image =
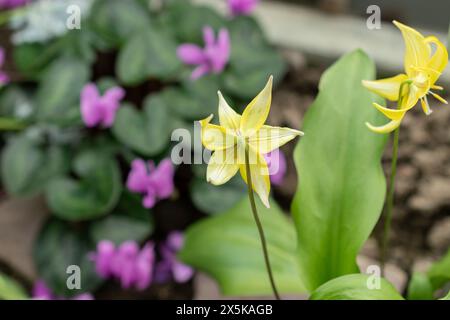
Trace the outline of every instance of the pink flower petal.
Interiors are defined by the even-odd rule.
[[[205,26],[203,29],[203,36],[205,44],[206,49],[215,45],[215,37],[213,28],[209,26]]]
[[[102,110],[98,109],[99,93],[94,83],[90,83],[85,85],[81,93],[81,114],[84,122],[87,127],[93,127],[97,125],[101,121],[102,115]]]
[[[131,166],[131,170],[129,173],[126,184],[128,189],[133,192],[144,193],[146,192],[148,187],[149,181],[148,171],[146,167],[145,161],[138,159],[134,159]]]
[[[174,175],[175,170],[171,159],[167,158],[167,159],[162,160],[158,166],[154,171],[150,173],[150,180],[155,188],[158,198],[163,199],[170,197],[173,192],[174,188],[174,181],[173,183]]]
[[[211,71],[210,67],[206,64],[203,64],[194,69],[194,70],[191,75],[191,80],[196,80],[207,74]]]
[[[178,47],[177,51],[177,55],[178,57],[183,63],[191,65],[196,65],[201,64],[205,62],[205,56],[202,49],[198,46],[193,44],[183,44]]]

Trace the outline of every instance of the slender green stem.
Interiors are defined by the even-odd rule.
[[[249,151],[246,147],[245,154],[245,161],[246,171],[248,190],[248,194],[253,214],[258,230],[261,242],[265,263],[270,282],[272,289],[276,299],[280,301],[280,297],[277,290],[274,279],[270,263],[267,247],[264,231],[260,220],[258,214],[256,207],[252,186],[252,182],[250,166],[249,161]]]
[[[384,228],[382,242],[382,247],[380,260],[381,270],[382,275],[384,275],[385,263],[386,263],[390,232],[394,202],[395,180],[396,176],[398,155],[399,132],[399,128],[397,128],[394,133],[393,146],[393,150],[391,166],[391,173],[389,186],[387,198],[386,203],[386,211],[384,224]]]
[[[393,146],[392,158],[391,165],[391,172],[389,185],[387,197],[386,201],[385,216],[384,227],[382,241],[382,245],[380,259],[381,272],[383,276],[384,274],[385,265],[387,258],[387,254],[389,243],[389,239],[392,220],[392,213],[394,205],[395,183],[397,169],[398,155],[399,135],[400,129],[399,127],[394,131]],[[406,86],[411,84],[411,81],[405,81],[400,85],[399,92],[399,96],[397,104],[397,109],[401,108],[403,100],[403,91]]]

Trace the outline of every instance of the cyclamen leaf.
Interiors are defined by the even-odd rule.
[[[319,95],[306,114],[303,127],[306,134],[299,142],[294,154],[299,180],[298,189],[292,205],[292,210],[298,237],[298,257],[301,278],[308,289],[312,291],[327,281],[346,274],[357,273],[356,257],[360,249],[369,236],[380,216],[384,201],[386,186],[384,174],[380,163],[387,136],[373,133],[365,126],[365,122],[379,123],[379,112],[371,106],[372,102],[383,104],[382,100],[366,90],[361,84],[361,80],[375,78],[375,65],[364,52],[358,50],[344,56],[323,74],[319,87]]]
[[[369,275],[361,274],[351,274],[336,278],[324,284],[315,290],[310,296],[310,300],[404,300],[402,296],[398,293],[391,283],[383,278],[380,279],[380,288],[373,288],[369,287],[368,282],[370,282]]]
[[[49,205],[55,215],[61,218],[72,221],[78,221],[92,219],[107,214],[116,204],[119,199],[122,189],[122,185],[119,168],[117,162],[109,156],[99,151],[88,150],[81,153],[75,158],[73,167],[74,173],[80,178],[76,179],[69,177],[61,177],[52,181],[49,185],[46,191],[46,197]]]
[[[224,294],[245,296],[252,295],[273,295],[265,267],[261,246],[256,225],[254,221],[248,199],[244,199],[230,210],[199,222],[190,227],[185,236],[184,248],[180,251],[179,256],[183,261],[201,271],[208,273],[217,280]],[[267,209],[258,201],[257,206],[266,235],[268,246],[268,250],[277,286],[281,293],[304,293],[305,290],[298,276],[295,254],[295,231],[287,217],[284,216],[275,202],[271,200],[271,208]]]

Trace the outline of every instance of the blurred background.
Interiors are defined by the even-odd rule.
[[[155,242],[158,249],[155,260],[166,263],[162,249],[173,232],[181,232],[196,222],[229,209],[245,195],[243,184],[237,180],[229,187],[216,190],[201,182],[205,168],[185,165],[175,168],[173,194],[142,213],[139,196],[121,194],[113,206],[94,203],[81,218],[71,204],[84,198],[107,198],[114,190],[83,189],[85,185],[103,183],[111,186],[115,181],[80,179],[81,173],[71,169],[54,169],[69,179],[82,180],[79,185],[61,184],[54,188],[79,188],[71,195],[50,196],[42,190],[27,192],[30,184],[44,185],[52,174],[42,174],[41,168],[54,166],[55,151],[45,144],[57,135],[57,145],[70,150],[62,156],[67,164],[83,149],[113,150],[117,163],[104,175],[114,175],[117,170],[124,187],[134,158],[153,159],[157,164],[169,155],[170,145],[148,148],[126,138],[132,127],[146,126],[133,117],[118,114],[117,119],[128,125],[121,128],[116,123],[110,133],[102,133],[100,128],[85,130],[79,114],[58,119],[57,128],[47,126],[55,117],[39,118],[46,124],[29,131],[26,137],[20,137],[21,127],[1,134],[2,170],[0,212],[0,271],[16,280],[30,296],[42,278],[54,296],[72,296],[60,288],[65,282],[65,269],[56,270],[82,252],[82,262],[93,265],[87,254],[94,252],[99,241],[110,237],[117,246],[131,234],[137,243]],[[205,22],[215,21],[215,15],[208,12],[208,21],[200,13],[181,18],[176,10],[164,15],[164,1],[137,1],[147,9],[151,17],[161,10],[158,26],[153,35],[134,42],[156,41],[157,48],[144,48],[142,56],[132,55],[139,50],[132,47],[124,54],[125,44],[136,32],[131,29],[128,35],[117,25],[139,23],[132,9],[129,16],[121,17],[103,1],[92,1],[88,26],[94,35],[84,42],[75,38],[66,40],[76,46],[63,45],[64,53],[54,43],[68,36],[50,27],[49,20],[37,21],[43,12],[37,11],[25,22],[21,22],[23,7],[14,9],[17,19],[7,8],[0,12],[0,46],[5,49],[5,64],[0,68],[10,76],[11,83],[0,90],[0,116],[15,118],[28,125],[28,115],[37,104],[57,105],[73,98],[78,110],[80,91],[88,79],[97,83],[100,91],[120,84],[126,92],[125,100],[143,112],[148,94],[161,94],[158,98],[177,107],[157,119],[174,118],[174,122],[163,123],[167,128],[188,127],[206,111],[186,115],[185,108],[201,103],[211,105],[207,112],[216,108],[215,96],[205,98],[203,92],[215,93],[216,78],[204,78],[195,89],[187,81],[192,70],[181,66],[173,49],[170,54],[163,51],[191,42],[201,44],[201,28]],[[449,24],[450,4],[447,0],[304,0],[288,1],[262,0],[252,14],[267,42],[254,53],[275,70],[267,70],[278,75],[269,124],[301,129],[304,115],[318,94],[318,84],[323,71],[342,55],[357,48],[363,48],[377,64],[378,78],[396,74],[402,70],[404,47],[400,32],[390,22],[396,19],[426,34],[433,34],[446,44]],[[430,100],[433,113],[427,118],[418,107],[409,112],[402,125],[391,248],[386,275],[402,293],[413,271],[425,271],[430,263],[447,252],[450,242],[450,108],[434,100]],[[200,272],[179,282],[166,270],[161,279],[142,291],[124,288],[119,281],[113,279],[94,286],[89,291],[97,298],[164,299],[207,299],[222,298],[215,281]],[[280,184],[274,186],[274,197],[287,213],[298,183],[292,155],[295,143],[282,148],[287,168]],[[262,83],[243,84],[235,80],[243,75],[233,74],[239,65],[234,63],[232,48],[231,66],[225,73],[226,90],[237,105],[243,106]],[[53,61],[69,54],[86,62],[88,76],[76,73],[81,67],[44,73]],[[362,266],[374,263],[379,257],[378,242],[381,230],[379,225],[361,252],[359,261]],[[198,19],[196,33],[184,35],[178,28],[174,32],[174,44],[159,40],[167,34],[163,27],[172,28],[177,22],[189,31],[188,17]],[[225,0],[192,0],[192,6],[204,6],[219,15],[226,16],[228,8]],[[122,206],[130,207],[130,203],[139,207],[142,217],[104,220]],[[379,5],[381,22],[379,30],[367,28],[369,5]],[[20,41],[16,33],[28,27],[36,32],[22,33],[22,37],[40,38],[39,27],[52,35],[47,39]],[[261,66],[243,48],[239,53],[252,72]],[[139,74],[145,65],[135,61],[153,57],[159,58],[157,66],[150,66],[149,74]],[[155,119],[158,134],[146,137],[145,143],[168,139],[170,131],[159,137],[162,130]],[[448,68],[438,83],[445,88],[443,96],[448,99],[450,76]],[[28,144],[13,144],[15,140],[28,139],[30,135],[40,141],[28,149]],[[389,144],[383,159],[385,173],[389,172],[391,153]],[[53,95],[52,91],[64,90],[60,74],[69,80],[68,92]],[[107,167],[93,163],[93,171]],[[76,231],[70,239],[65,228]],[[88,249],[80,249],[79,243],[85,243]],[[76,32],[86,35],[84,27]],[[147,119],[144,112],[136,118]],[[103,205],[98,214],[91,214]],[[52,97],[46,101],[41,95]]]

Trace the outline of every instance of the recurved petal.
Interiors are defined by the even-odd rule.
[[[237,172],[239,168],[239,165],[237,161],[237,154],[235,146],[227,149],[214,152],[210,159],[207,169],[207,181],[215,185],[220,185],[225,183],[229,181]]]
[[[439,39],[434,36],[430,36],[424,39],[427,44],[435,44],[435,51],[428,64],[428,68],[438,71],[438,73],[434,73],[430,74],[430,81],[432,85],[436,82],[439,76],[447,66],[449,57],[448,56],[448,52],[445,46]]]
[[[374,81],[363,80],[362,82],[365,87],[371,91],[383,97],[392,101],[397,101],[399,97],[399,93],[400,85],[409,78],[404,74],[400,74],[396,76]]]
[[[249,137],[248,141],[252,148],[259,153],[265,154],[270,152],[280,147],[293,139],[298,136],[302,136],[305,134],[301,131],[283,127],[275,127],[264,125],[255,133]]]
[[[407,110],[399,109],[401,110],[395,109],[390,109],[382,106],[376,103],[373,103],[373,106],[391,120],[398,120],[402,119]]]
[[[241,116],[237,113],[234,110],[226,101],[220,91],[218,91],[219,103],[219,117],[220,125],[226,128],[233,130],[239,130],[240,123],[241,119]]]
[[[392,121],[385,125],[381,126],[374,126],[369,123],[366,123],[367,127],[373,132],[382,134],[389,133],[393,131],[398,128],[401,122],[401,120],[392,120]]]
[[[253,147],[249,147],[250,171],[251,172],[252,188],[258,195],[264,205],[268,208],[270,207],[269,201],[270,187],[270,181],[269,170],[264,156],[258,153],[251,148]],[[248,185],[246,169],[246,164],[240,164],[240,171],[242,178]]]
[[[408,75],[412,75],[413,71],[410,67],[426,67],[430,59],[431,54],[431,50],[429,45],[425,42],[425,38],[416,30],[397,21],[392,21],[401,31],[404,39],[405,45],[405,55],[404,64],[405,70]]]
[[[269,80],[264,88],[250,103],[246,108],[243,113],[241,120],[240,127],[241,131],[245,136],[249,136],[261,128],[265,122],[268,116],[270,109],[271,104],[272,92],[273,76],[270,76]]]
[[[210,116],[204,119],[199,121],[201,126],[201,138],[203,146],[208,149],[214,151],[218,150],[222,150],[234,146],[236,142],[236,137],[232,134],[230,130],[220,126],[212,124],[210,122],[214,115],[210,115]]]

